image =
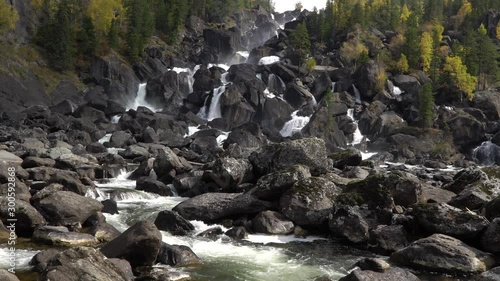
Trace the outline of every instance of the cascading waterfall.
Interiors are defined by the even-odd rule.
[[[280,130],[280,134],[284,137],[289,137],[296,133],[301,131],[309,122],[311,117],[307,116],[299,116],[297,115],[299,111],[296,111],[291,114],[292,119],[285,123],[284,127]]]
[[[349,142],[348,144],[353,146],[361,143],[365,137],[364,137],[359,129],[358,122],[354,117],[354,109],[350,108],[352,109],[348,109],[347,115],[353,120],[356,125],[356,130],[353,135],[353,140],[350,144]]]
[[[403,92],[399,87],[395,86],[393,88],[393,95],[398,96],[402,94]]]
[[[146,101],[146,91],[147,83],[143,83],[139,85],[136,98],[135,99],[132,104],[127,107],[127,110],[132,109],[137,110],[138,107],[143,106],[141,107],[146,107],[154,112],[158,110],[157,109]]]
[[[336,82],[332,82],[331,86],[331,90],[333,94],[335,91]]]
[[[362,103],[360,93],[357,87],[354,84],[352,85],[356,100],[356,103],[360,104]]]
[[[500,147],[490,141],[485,141],[479,146],[473,150],[473,158],[475,162],[481,165],[489,166],[497,164],[500,164]]]
[[[220,105],[220,100],[226,88],[225,84],[213,90],[213,94],[208,109],[206,104],[201,108],[198,114],[198,116],[209,121],[219,118],[223,117],[222,116]],[[207,99],[208,101],[208,96]]]
[[[286,86],[283,80],[279,76],[272,73],[271,73],[268,78],[267,88],[271,90],[270,91],[274,93],[279,93],[279,94],[283,93],[286,89]]]

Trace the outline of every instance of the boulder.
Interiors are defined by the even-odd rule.
[[[292,188],[287,191],[281,196],[279,206],[280,212],[295,223],[301,226],[314,226],[318,227],[326,222],[336,197],[342,190],[332,182],[326,179],[317,177],[311,177],[309,178],[303,179],[295,183]]]
[[[297,85],[298,84],[290,84],[286,91],[285,92],[283,98],[296,110],[298,110],[307,105],[315,105],[316,101],[313,95],[305,87]]]
[[[255,232],[268,234],[283,235],[291,234],[294,230],[294,226],[293,222],[289,220],[284,216],[278,212],[270,211],[265,211],[260,213],[252,219],[252,228]]]
[[[141,146],[137,145],[130,145],[123,151],[119,151],[119,155],[126,159],[133,159],[141,157],[147,159],[150,155],[150,154],[147,149]]]
[[[244,95],[236,85],[230,85],[226,87],[223,86],[224,89],[219,89],[219,91],[225,91],[221,94],[220,101],[220,109],[221,115],[220,117],[224,119],[226,126],[225,130],[229,131],[233,129],[251,121],[255,113],[255,109],[253,108],[251,104],[243,95]],[[261,98],[257,98],[256,103],[259,103],[260,99]]]
[[[158,254],[156,262],[176,267],[180,267],[197,266],[202,264],[201,260],[188,246],[180,245],[169,245],[165,243],[162,243],[160,250]]]
[[[190,222],[186,220],[177,213],[175,212],[166,210],[159,212],[154,222],[158,229],[169,232],[174,235],[179,235],[183,236],[194,230],[195,228]]]
[[[223,189],[221,190],[230,191],[235,190],[238,185],[243,183],[248,182],[253,179],[252,167],[249,161],[245,159],[236,159],[228,157],[224,157],[216,160],[212,167],[212,172],[209,173],[209,177]]]
[[[236,52],[240,49],[240,39],[241,35],[239,31],[235,31],[218,29],[204,29],[203,32],[203,37],[208,46],[213,52],[217,57],[218,61],[222,62],[233,57]]]
[[[333,235],[346,239],[353,243],[363,243],[368,241],[369,237],[369,224],[366,220],[364,215],[358,206],[335,205],[330,214],[328,219],[329,223],[329,227]]]
[[[420,239],[412,243],[407,247],[392,254],[390,260],[394,263],[412,268],[435,272],[441,272],[449,274],[471,274],[484,272],[490,268],[495,262],[492,255],[478,250],[469,246],[457,239],[443,234],[434,234],[426,238]]]
[[[116,238],[104,245],[100,250],[107,258],[120,258],[128,260],[132,267],[145,266],[152,266],[155,262],[161,246],[162,237],[160,232],[152,222],[146,221],[139,221],[129,228],[126,231]]]
[[[249,234],[247,230],[244,226],[236,226],[234,227],[233,227],[224,233],[226,236],[235,239],[240,240],[248,238],[248,234]]]
[[[338,280],[340,281],[369,281],[367,280],[374,281],[421,281],[418,277],[409,271],[399,268],[391,268],[384,272],[377,272],[369,270],[358,270],[360,269],[355,270],[348,275]]]
[[[98,244],[98,240],[93,236],[89,234],[76,232],[70,232],[66,227],[62,226],[44,226],[36,229],[33,234],[32,240],[40,243],[50,245],[71,247],[80,246],[94,246]]]
[[[85,197],[69,191],[57,191],[40,200],[40,201],[37,207],[40,212],[50,223],[55,225],[72,226],[84,223],[89,217],[102,209],[103,205],[97,200]]]
[[[395,86],[399,87],[405,94],[410,95],[416,95],[420,92],[421,86],[421,85],[417,78],[413,76],[409,75],[398,75],[393,78],[393,82]]]
[[[270,202],[262,201],[248,194],[230,193],[206,193],[187,200],[174,207],[173,210],[180,214],[183,218],[190,220],[200,220],[210,222],[230,216],[233,216],[245,214],[255,214],[271,208],[272,204]]]
[[[355,149],[349,149],[339,152],[335,153],[329,156],[333,161],[333,165],[334,167],[342,170],[348,166],[358,166],[360,165],[362,161],[362,157],[360,151],[359,151]]]
[[[428,203],[426,204],[419,204],[414,207],[413,214],[422,228],[428,233],[440,233],[461,239],[475,239],[485,230],[489,223],[484,217],[473,214],[448,205],[445,203]]]
[[[44,158],[34,157],[29,156],[24,159],[22,164],[21,165],[24,169],[38,167],[52,167],[54,166],[56,162],[52,159],[48,158]]]
[[[16,235],[20,237],[31,237],[34,231],[37,227],[42,226],[46,224],[44,217],[34,208],[27,202],[20,200],[16,199],[13,201],[15,204],[15,211],[11,209],[12,204],[9,205],[9,202],[13,202],[9,198],[1,196],[0,199],[0,217],[3,223],[8,228],[11,224],[8,219],[12,217],[12,213],[17,220],[15,223],[15,227]]]
[[[119,231],[113,226],[105,222],[98,222],[97,224],[89,228],[88,232],[92,235],[100,242],[109,242],[118,237],[121,233],[120,231]]]
[[[304,136],[315,137],[323,139],[328,150],[331,151],[337,151],[339,148],[346,147],[347,143],[347,139],[343,131],[340,129],[339,124],[340,116],[346,114],[343,112],[347,112],[347,107],[343,104],[333,104],[331,105],[323,106],[314,113],[305,127],[301,131]]]
[[[379,252],[383,254],[389,254],[398,250],[400,250],[408,246],[409,242],[408,237],[403,225],[380,225],[369,231],[370,235],[369,248],[375,251]]]
[[[293,186],[297,181],[311,177],[308,167],[301,165],[295,165],[288,169],[268,174],[260,178],[257,182],[255,188],[250,191],[252,195],[260,199],[268,201],[272,201],[280,198],[283,193]]]
[[[481,239],[481,243],[482,249],[488,252],[498,254],[500,253],[500,218],[495,218],[489,225],[484,233],[482,234]]]
[[[43,271],[37,280],[43,281],[56,280],[79,281],[90,281],[94,280],[107,281],[128,281],[129,279],[126,273],[124,272],[108,259],[97,249],[82,247],[69,249],[57,254],[48,261],[46,270]]]
[[[110,146],[113,147],[123,148],[124,147],[128,144],[134,143],[133,142],[133,136],[130,134],[126,132],[122,131],[117,131],[112,134],[110,140]]]
[[[48,250],[43,250],[34,255],[28,264],[34,267],[34,271],[39,272],[43,272],[47,266],[47,263],[54,257],[61,252],[59,251],[61,250],[51,249],[46,249]]]
[[[251,155],[249,159],[251,162],[257,175],[263,175],[285,169],[296,164],[301,164],[308,167],[313,175],[319,175],[326,172],[328,165],[327,154],[324,140],[316,138],[306,138],[277,144],[272,144],[264,147],[261,152],[257,152]]]
[[[495,218],[500,217],[500,196],[498,196],[492,200],[485,205],[482,212],[483,212],[486,218],[491,221],[492,220]]]
[[[475,280],[478,281],[499,281],[500,279],[500,267],[496,267],[483,273],[478,276]]]
[[[153,165],[154,170],[160,179],[166,175],[168,175],[172,171],[179,173],[190,171],[192,168],[191,164],[190,164],[182,157],[177,156],[170,148],[166,147],[165,148],[158,150],[158,154],[155,160]]]
[[[164,183],[157,180],[152,179],[149,177],[140,177],[136,182],[136,189],[148,192],[157,194],[161,196],[173,196],[174,194],[170,187],[164,184]]]
[[[477,91],[474,96],[473,103],[472,107],[482,110],[483,112],[490,121],[497,121],[500,117],[500,91],[497,89],[491,89],[483,91]]]

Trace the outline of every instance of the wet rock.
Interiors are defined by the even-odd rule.
[[[197,266],[202,264],[201,260],[189,247],[181,245],[170,245],[163,242],[158,254],[156,262],[165,264],[176,267],[180,267]]]
[[[39,252],[30,260],[29,265],[34,266],[34,270],[38,272],[40,272],[44,271],[47,266],[47,263],[60,252],[60,250],[52,249],[48,249]]]
[[[254,167],[254,171],[259,175],[263,175],[285,169],[296,164],[301,164],[309,167],[312,175],[318,175],[326,172],[328,165],[325,143],[323,140],[316,138],[306,138],[277,144],[273,144],[263,147],[262,152],[252,154],[249,159]]]
[[[334,167],[339,169],[343,169],[347,166],[358,166],[361,164],[362,158],[361,153],[357,150],[351,149],[346,150],[341,152],[335,153],[329,156],[333,161],[333,165]]]
[[[47,264],[47,269],[43,271],[38,280],[43,281],[56,280],[79,281],[90,281],[94,280],[111,281],[127,281],[129,280],[127,276],[123,271],[110,261],[98,250],[92,248],[76,247],[59,253],[49,260]]]
[[[159,212],[154,222],[158,229],[169,232],[174,235],[179,235],[183,236],[187,234],[195,229],[193,225],[188,221],[175,212],[166,210]]]
[[[161,246],[162,237],[160,232],[152,222],[144,221],[139,221],[132,226],[119,236],[102,247],[100,250],[107,258],[120,258],[128,260],[133,267],[142,266],[152,266],[155,262]]]
[[[117,202],[111,199],[107,199],[103,201],[100,202],[103,204],[103,209],[100,211],[103,213],[113,214],[117,214],[119,213],[117,205]]]
[[[68,246],[72,247],[77,246],[94,246],[98,244],[98,240],[94,236],[84,233],[74,232],[70,232],[66,227],[62,226],[44,226],[36,229],[33,234],[32,240],[41,243],[49,245]]]
[[[478,250],[467,245],[459,240],[443,234],[433,234],[432,236],[418,240],[412,243],[407,247],[392,254],[390,260],[395,263],[412,268],[435,272],[439,272],[455,274],[463,274],[480,273],[489,269],[494,263],[493,256],[484,252]]]
[[[300,86],[296,84],[290,84],[290,85],[287,89],[283,97],[295,110],[299,110],[300,109],[304,106],[308,104],[313,104],[315,99],[313,95],[304,87]]]
[[[92,215],[101,210],[103,206],[99,201],[79,195],[75,193],[67,191],[57,191],[40,200],[40,201],[37,207],[40,212],[51,224],[67,226],[73,226],[78,224],[82,224]]]
[[[421,280],[417,276],[410,272],[406,270],[399,268],[391,268],[386,271],[382,273],[369,270],[355,270],[345,277],[338,280],[341,281],[362,281],[366,280],[375,281],[417,281]]]
[[[20,237],[30,237],[35,229],[46,224],[44,217],[34,208],[27,202],[15,199],[14,204],[15,202],[15,217],[17,220],[15,223],[15,228],[16,234]],[[1,196],[0,199],[0,216],[4,225],[8,227],[12,224],[8,220],[11,216],[9,215],[10,209],[9,202],[11,201],[6,197]]]
[[[248,232],[245,227],[241,226],[236,226],[238,227],[233,227],[224,233],[226,236],[239,240],[248,238]]]
[[[154,180],[148,177],[142,177],[137,180],[136,185],[136,189],[148,192],[157,194],[161,196],[173,196],[174,193],[172,191],[170,187],[164,184],[164,183],[157,180]]]
[[[101,242],[107,242],[111,241],[116,238],[121,234],[115,227],[105,222],[99,222],[99,223],[93,226],[88,230],[90,234],[94,236],[95,238]]]
[[[277,212],[271,211],[266,211],[259,213],[256,217],[252,219],[252,229],[256,232],[260,233],[271,234],[284,235],[292,233],[294,229],[294,225],[292,221],[288,220],[285,216]]]
[[[489,225],[488,221],[483,217],[464,211],[443,203],[436,204],[434,203],[429,203],[425,204],[420,204],[416,205],[413,211],[413,215],[417,218],[419,224],[427,233],[441,233],[461,239],[473,239],[479,236],[482,231]]]
[[[500,279],[500,267],[496,267],[479,275],[475,280],[480,281],[499,281]]]
[[[248,194],[228,193],[206,193],[187,200],[174,207],[173,210],[177,212],[186,219],[191,220],[200,220],[209,222],[230,216],[233,216],[243,214],[255,214],[268,209],[273,205],[270,202],[262,201]]]
[[[328,216],[330,212],[336,197],[341,191],[341,189],[327,179],[315,177],[311,177],[299,181],[294,184],[292,188],[285,192],[280,199],[280,212],[291,220],[296,224],[303,226],[320,226],[328,220]]]
[[[252,167],[249,161],[245,159],[236,159],[228,157],[217,159],[213,165],[212,170],[213,171],[208,174],[210,178],[222,188],[222,190],[233,191],[239,184],[251,181],[253,178]]]
[[[498,254],[500,253],[500,218],[495,218],[489,225],[484,233],[482,234],[481,239],[481,243],[482,249],[488,252]]]
[[[286,191],[294,185],[297,181],[311,177],[308,167],[301,165],[295,165],[288,169],[268,174],[260,178],[259,179],[254,189],[251,190],[250,193],[258,198],[263,200],[272,201],[277,199]]]
[[[339,126],[339,115],[344,115],[348,108],[343,104],[338,104],[326,105],[326,101],[320,109],[316,110],[312,116],[308,124],[301,131],[303,135],[307,136],[320,138],[325,140],[325,144],[329,151],[335,151],[347,145],[347,139],[344,133]]]
[[[402,225],[380,225],[370,231],[370,238],[369,247],[374,250],[383,254],[388,254],[404,248],[409,244],[406,232]]]
[[[369,225],[361,211],[359,207],[355,206],[337,205],[333,209],[328,219],[329,223],[329,227],[332,233],[336,236],[344,238],[353,243],[360,243],[367,242],[369,238]]]
[[[221,227],[220,227],[216,226],[218,227],[213,227],[206,230],[196,235],[196,237],[202,237],[207,238],[214,241],[218,239],[224,232]]]
[[[390,264],[384,260],[379,258],[365,258],[359,261],[353,266],[358,267],[362,270],[369,270],[377,272],[384,272],[388,269],[390,268]]]

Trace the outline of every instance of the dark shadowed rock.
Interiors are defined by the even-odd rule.
[[[120,258],[128,260],[133,267],[142,266],[152,266],[155,262],[161,246],[162,237],[160,232],[152,222],[146,221],[139,221],[132,226],[119,236],[102,247],[100,250],[107,258]]]
[[[379,252],[383,254],[388,254],[404,248],[409,244],[408,240],[408,236],[403,226],[401,225],[380,225],[370,231],[370,238],[369,247],[373,250]]]
[[[482,249],[488,252],[498,254],[500,253],[500,218],[495,218],[489,225],[485,232],[482,235],[481,239],[481,243]]]
[[[272,201],[277,199],[286,191],[290,188],[298,181],[307,178],[311,177],[308,167],[301,165],[295,165],[288,169],[281,171],[268,174],[262,177],[258,180],[255,188],[250,191],[250,193],[258,198],[263,200]]]
[[[329,227],[333,235],[344,238],[351,242],[356,243],[360,243],[367,242],[369,238],[369,225],[361,211],[358,206],[337,205],[333,208],[329,218]]]
[[[173,210],[177,212],[186,219],[193,220],[213,221],[230,216],[245,214],[255,214],[270,208],[272,204],[270,202],[262,201],[248,194],[226,193],[206,193],[187,200],[174,207]]]
[[[239,184],[251,181],[253,178],[252,167],[248,160],[244,159],[236,159],[228,157],[217,159],[214,164],[212,170],[209,174],[210,178],[216,182],[222,189],[230,191],[235,189]]]
[[[48,249],[39,252],[30,260],[29,265],[34,266],[34,270],[38,272],[42,272],[47,266],[47,263],[54,257],[61,252],[59,251],[61,250],[52,249]]]
[[[248,238],[248,232],[245,227],[241,226],[236,226],[234,227],[233,227],[224,233],[226,236],[239,240]]]
[[[496,267],[479,275],[475,280],[476,281],[500,281],[500,267]]]
[[[171,196],[174,194],[171,189],[171,188],[164,184],[164,183],[157,180],[152,179],[149,177],[142,177],[137,180],[136,185],[136,189],[148,192],[157,194],[161,196]]]
[[[391,261],[395,263],[413,268],[436,272],[463,274],[479,273],[488,270],[495,262],[492,255],[483,252],[469,246],[459,240],[443,234],[433,234],[435,235],[415,241],[407,247],[392,254]]]
[[[177,213],[172,211],[163,211],[159,212],[154,222],[158,229],[169,232],[174,235],[186,235],[195,229],[193,225],[182,217]]]
[[[362,158],[360,151],[353,149],[349,149],[347,150],[335,153],[329,156],[334,162],[333,163],[334,168],[343,169],[347,166],[358,166],[361,164]]]
[[[156,262],[176,267],[180,267],[195,266],[203,264],[201,260],[189,247],[181,245],[169,245],[165,243],[162,243],[160,250],[158,254]]]
[[[17,220],[15,223],[15,230],[17,235],[21,237],[30,237],[35,229],[46,224],[44,217],[34,208],[27,202],[15,199],[15,217]],[[6,219],[10,218],[9,213],[9,202],[8,198],[2,196],[0,199],[0,216],[5,226],[9,226],[10,222]]]
[[[412,273],[406,270],[399,268],[391,268],[386,271],[382,273],[369,270],[355,270],[345,277],[338,280],[340,281],[399,281],[421,281],[418,277]]]

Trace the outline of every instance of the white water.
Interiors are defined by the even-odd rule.
[[[276,56],[266,56],[268,57],[263,57],[259,60],[258,65],[269,65],[280,61],[280,57]]]
[[[130,109],[138,110],[136,109],[141,106],[146,107],[151,110],[151,111],[156,112],[158,109],[153,106],[146,101],[146,89],[147,83],[143,83],[139,85],[136,98],[135,99],[131,105],[130,103],[127,107],[127,111]]]
[[[111,123],[115,124],[119,123],[120,118],[121,120],[121,115],[116,115],[111,118]]]
[[[298,111],[294,111],[291,116],[293,118],[289,121],[285,123],[284,127],[280,130],[280,134],[284,137],[289,137],[296,133],[301,131],[309,122],[311,117],[307,116],[299,116],[297,115]]]
[[[223,147],[222,146],[224,142],[228,137],[230,132],[222,132],[221,135],[220,135],[216,138],[217,140],[217,144],[218,142],[219,147]]]
[[[30,269],[31,267],[29,263],[34,255],[35,255],[39,252],[38,250],[24,249],[15,249],[15,266],[16,271],[21,271]],[[7,245],[5,243],[5,249],[3,244],[0,250],[0,269],[10,269],[10,260],[9,262],[11,252],[7,249]]]
[[[269,99],[275,98],[276,96],[270,92],[268,88],[267,87],[264,91],[264,96]]]
[[[189,126],[188,129],[188,133],[183,137],[187,137],[191,136],[197,132],[201,130],[197,127],[199,126]]]
[[[335,91],[336,82],[332,82],[331,86],[331,90],[333,94]]]
[[[347,115],[353,120],[356,125],[356,130],[353,135],[353,141],[350,143],[347,144],[351,145],[356,145],[361,143],[365,137],[362,134],[359,129],[358,123],[359,122],[354,119],[354,109],[348,109]]]
[[[354,84],[352,85],[356,100],[356,103],[360,104],[362,103],[360,93],[356,86]]]
[[[393,95],[398,96],[402,94],[403,92],[399,87],[395,86],[393,88]]]
[[[221,87],[214,89],[214,91],[213,95],[207,115],[206,120],[211,121],[218,118],[221,118],[222,116],[220,105],[220,100],[225,90],[225,86],[221,86]]]

